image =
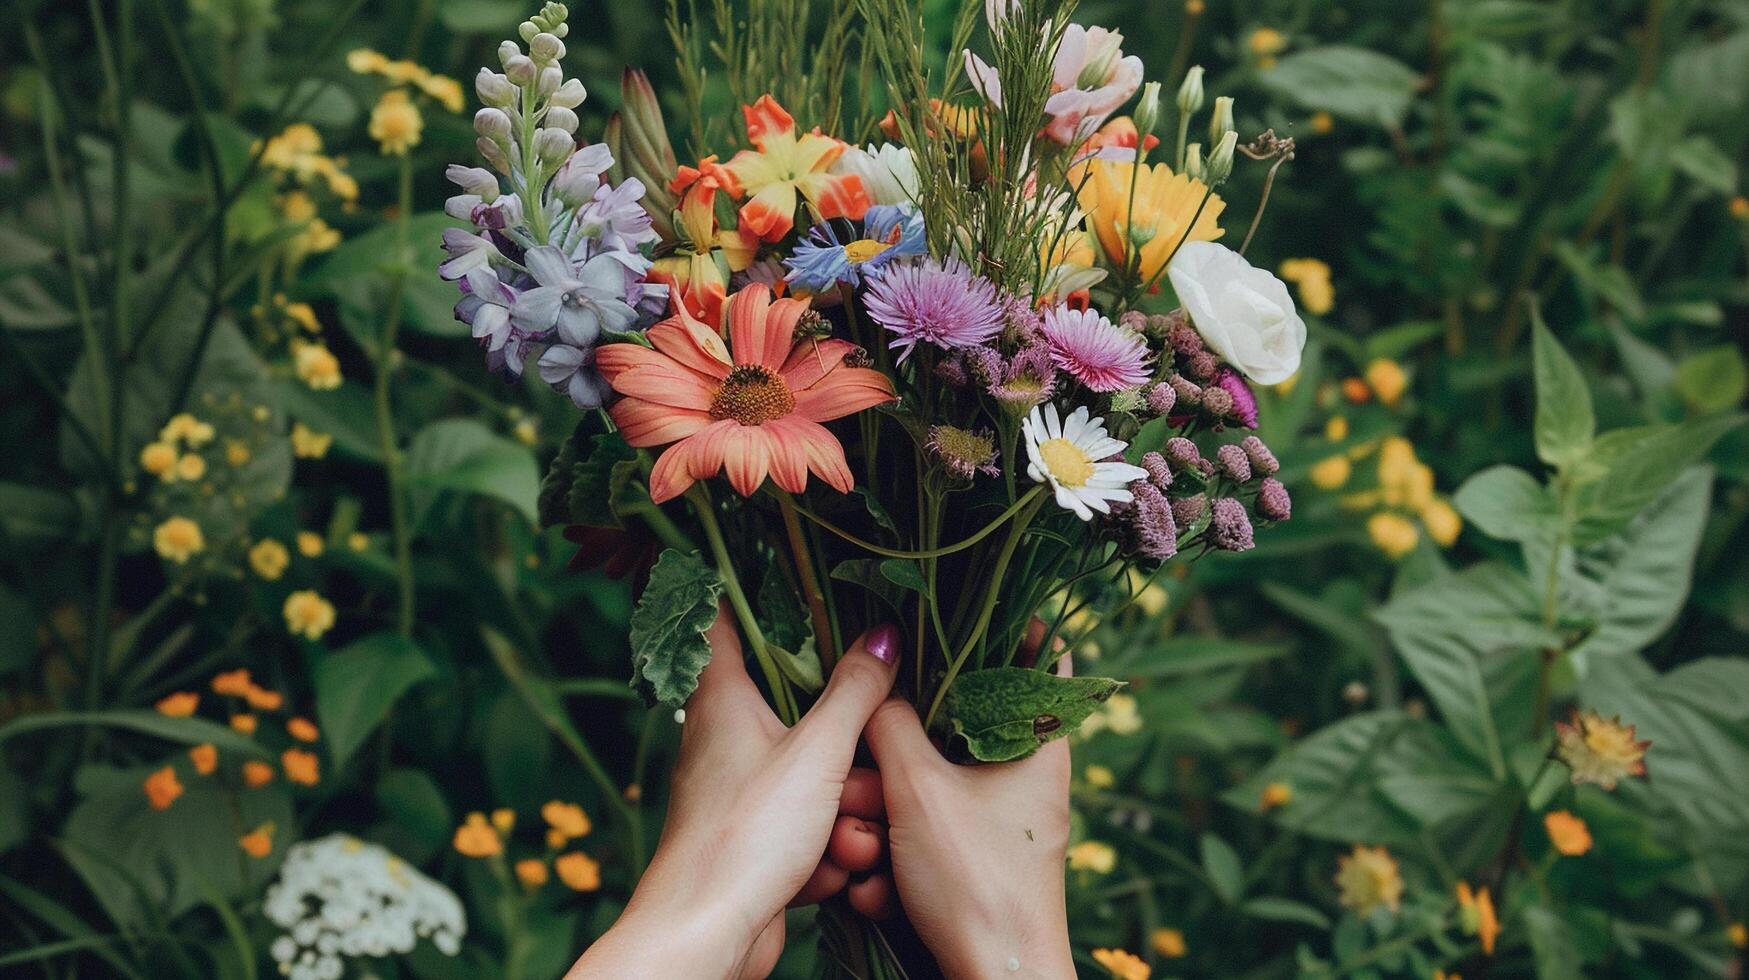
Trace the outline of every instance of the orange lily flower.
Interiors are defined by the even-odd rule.
[[[732,487],[746,497],[756,492],[769,474],[780,488],[795,494],[805,490],[809,470],[842,493],[851,490],[854,481],[838,439],[821,424],[897,398],[889,380],[876,370],[843,365],[855,345],[839,339],[797,341],[794,330],[809,305],[796,299],[774,299],[768,287],[754,284],[736,293],[725,305],[730,344],[677,303],[675,315],[652,327],[646,334],[654,349],[628,343],[604,345],[597,350],[596,366],[622,398],[609,410],[627,443],[638,448],[674,443],[656,461],[650,477],[651,498],[659,504],[683,493],[691,484],[726,469]]]
[[[647,278],[668,284],[672,295],[678,297],[692,315],[714,325],[719,323],[731,273],[744,270],[751,264],[760,242],[756,236],[740,230],[718,230],[714,202],[719,190],[737,198],[743,192],[734,175],[712,155],[701,160],[697,167],[682,165],[667,187],[680,198],[678,230],[684,234],[681,251],[655,262]]]
[[[828,172],[847,145],[816,130],[797,136],[794,119],[768,94],[752,105],[743,107],[748,137],[756,149],[740,151],[725,167],[746,193],[752,195],[740,209],[740,228],[767,242],[779,241],[792,230],[798,191],[823,218],[861,218],[872,202],[858,175],[834,175]]]

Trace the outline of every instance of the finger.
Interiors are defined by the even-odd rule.
[[[874,874],[863,880],[851,883],[847,890],[847,897],[852,908],[867,918],[879,920],[891,917],[897,910],[897,897],[891,878],[885,874]]]
[[[898,629],[889,623],[866,632],[838,662],[818,702],[811,708],[798,727],[808,738],[823,739],[842,748],[848,760],[870,715],[889,693],[896,675],[902,641]]]
[[[926,735],[915,709],[907,702],[898,698],[891,698],[881,704],[871,716],[864,730],[864,737],[882,773],[883,789],[907,767],[946,762]]]
[[[789,907],[799,907],[818,903],[836,894],[845,887],[849,879],[849,871],[829,860],[822,860],[803,887],[789,903]]]
[[[879,772],[871,768],[855,767],[850,770],[846,778],[839,802],[839,813],[869,820],[884,820],[886,815]]]
[[[879,865],[886,853],[886,834],[884,825],[854,817],[841,815],[837,819],[829,837],[826,854],[831,863],[852,873],[869,872]]]
[[[1041,618],[1035,616],[1030,619],[1015,660],[1016,665],[1029,668],[1037,664],[1038,654],[1049,628]]]
[[[698,685],[686,705],[688,712],[713,711],[719,705],[729,708],[728,713],[764,702],[746,670],[741,643],[735,623],[725,603],[719,603],[718,615],[705,633],[712,653],[699,676]]]

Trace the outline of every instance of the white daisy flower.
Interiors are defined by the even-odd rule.
[[[1144,469],[1121,462],[1102,462],[1126,449],[1126,444],[1107,435],[1103,418],[1090,419],[1087,407],[1078,407],[1065,419],[1061,419],[1054,404],[1036,406],[1022,424],[1029,461],[1028,474],[1037,482],[1050,484],[1058,504],[1084,520],[1091,520],[1094,511],[1109,513],[1111,503],[1132,501],[1127,483],[1148,476]]]

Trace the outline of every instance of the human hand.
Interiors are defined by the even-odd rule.
[[[851,874],[875,868],[883,854],[878,826],[866,822],[881,815],[880,786],[872,771],[850,767],[858,739],[870,715],[891,690],[900,653],[900,633],[891,626],[878,627],[857,640],[839,661],[821,697],[794,728],[784,727],[747,674],[734,621],[721,613],[708,633],[713,653],[688,703],[667,816],[657,851],[620,919],[573,966],[568,978],[644,976],[759,977],[769,973],[782,949],[784,905],[817,902],[845,888]],[[874,875],[848,887],[851,904],[867,914],[880,914],[891,901],[891,882]]]
[[[1065,898],[1065,863],[1069,829],[1070,752],[1066,739],[1052,741],[1023,761],[963,766],[948,762],[930,741],[910,703],[895,697],[876,708],[864,735],[879,767],[888,827],[888,847],[893,876],[904,912],[947,976],[957,978],[1073,978],[1075,974],[1068,938]],[[1067,657],[1058,663],[1058,674],[1068,675]]]

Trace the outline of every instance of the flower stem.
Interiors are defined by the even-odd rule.
[[[955,553],[974,545],[996,530],[1011,517],[1018,513],[1028,504],[1038,498],[1043,489],[1041,484],[1024,495],[989,524],[960,541],[950,545],[918,551],[905,551],[887,548],[862,539],[804,508],[796,507],[797,512],[816,524],[848,542],[873,553],[892,558],[918,560],[933,558]]]
[[[396,266],[390,271],[391,289],[388,311],[377,349],[375,387],[375,410],[380,447],[383,454],[386,489],[389,500],[392,545],[396,564],[398,593],[397,629],[404,636],[412,636],[415,619],[415,587],[410,552],[410,535],[400,454],[394,421],[391,388],[399,325],[403,314],[410,215],[412,206],[412,171],[410,158],[402,154],[399,171],[399,204]]]
[[[836,658],[831,623],[822,591],[822,586],[800,524],[792,495],[782,491],[773,492],[782,516],[788,541],[796,567],[797,576],[807,602],[823,673],[829,675]]]
[[[709,494],[702,483],[695,483],[687,492],[702,525],[731,605],[771,691],[776,712],[786,726],[794,726],[799,716],[792,694],[783,675],[773,660],[765,639],[739,581],[714,512]]]

